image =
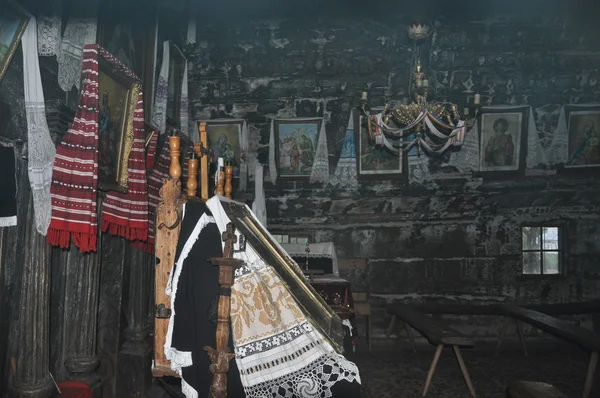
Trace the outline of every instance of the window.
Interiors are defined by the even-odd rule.
[[[563,239],[563,232],[561,227],[555,226],[523,226],[522,230],[522,271],[523,275],[557,275],[563,273],[563,265],[564,253],[562,241]]]
[[[294,235],[280,234],[274,234],[272,235],[277,242],[281,244],[305,244],[310,243],[310,237],[309,237],[305,235],[300,235],[296,236]]]

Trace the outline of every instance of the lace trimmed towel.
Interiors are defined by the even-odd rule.
[[[181,92],[180,107],[180,127],[183,134],[190,137],[191,132],[189,129],[189,110],[188,87],[188,65],[187,60],[185,63],[183,75]]]
[[[329,183],[329,169],[328,150],[325,123],[323,118],[293,118],[289,119],[272,119],[270,131],[269,156],[269,173],[272,184],[276,184],[278,175],[277,166],[280,159],[276,159],[277,143],[275,135],[275,122],[283,122],[303,124],[303,122],[320,122],[316,148],[314,155],[313,163],[311,167],[311,174],[309,179],[311,183],[317,182],[321,182],[325,184]]]
[[[354,188],[358,187],[357,174],[357,169],[355,143],[354,120],[353,113],[351,110],[339,160],[334,173],[330,181],[331,185],[347,188]]]
[[[155,92],[155,96],[152,119],[153,124],[158,128],[160,134],[164,134],[166,131],[166,118],[168,98],[169,64],[170,66],[170,42],[166,40],[163,44],[163,55],[161,67]]]
[[[24,92],[28,134],[28,173],[33,197],[36,228],[39,233],[45,236],[50,225],[51,213],[50,186],[52,179],[52,169],[56,152],[54,144],[51,138],[46,118],[44,97],[37,48],[37,26],[35,17],[31,16],[22,38],[23,58]]]

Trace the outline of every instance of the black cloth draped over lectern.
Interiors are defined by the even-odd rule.
[[[235,353],[228,375],[228,398],[298,398],[319,397],[360,398],[360,377],[356,365],[339,355],[310,323],[273,268],[258,257],[249,243],[244,252],[235,252],[234,256],[244,261],[245,265],[236,272],[236,279],[231,291],[232,299],[231,317],[232,337],[230,344]],[[189,200],[185,205],[175,264],[167,291],[172,297],[172,313],[164,351],[172,366],[182,377],[182,389],[187,398],[205,397],[208,393],[212,379],[209,369],[210,362],[203,346],[215,346],[214,301],[219,293],[218,268],[209,262],[208,258],[222,256],[221,234],[228,222],[218,197],[214,197],[205,204]]]

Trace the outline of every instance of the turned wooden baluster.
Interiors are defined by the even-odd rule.
[[[226,164],[225,171],[225,197],[229,198],[230,200],[232,197],[232,188],[233,168],[232,163],[229,159]]]
[[[219,163],[217,173],[218,173],[218,177],[216,189],[215,193],[218,195],[223,196],[224,194],[224,184],[225,176],[224,169]]]
[[[227,398],[227,373],[229,369],[229,362],[235,355],[231,353],[228,345],[230,330],[230,289],[234,282],[234,273],[235,269],[242,265],[244,261],[233,258],[234,245],[237,240],[235,233],[235,226],[230,222],[221,237],[225,243],[222,258],[211,258],[210,261],[219,267],[219,284],[221,288],[226,294],[219,296],[218,307],[218,316],[216,334],[216,349],[206,346],[204,348],[207,352],[212,363],[209,369],[213,375],[213,379],[209,394],[209,398]]]
[[[209,156],[207,148],[207,139],[206,122],[201,122],[198,127],[200,139],[200,142],[194,144],[194,150],[200,159],[200,180],[201,190],[200,195],[202,200],[204,201],[208,200],[208,168]]]
[[[180,179],[182,173],[182,169],[180,163],[180,137],[172,134],[169,138],[169,142],[171,162],[169,170],[169,173],[172,178]]]
[[[198,160],[195,152],[192,152],[188,161],[188,178],[186,186],[187,188],[187,193],[188,197],[192,197],[196,196],[198,184],[197,179]]]

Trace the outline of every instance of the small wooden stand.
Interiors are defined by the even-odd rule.
[[[228,345],[230,330],[230,311],[231,299],[230,295],[231,287],[234,282],[234,273],[235,269],[242,265],[244,261],[233,258],[233,253],[234,245],[237,240],[233,223],[228,223],[226,231],[221,235],[225,245],[222,258],[211,258],[210,261],[219,267],[219,284],[221,287],[221,291],[225,291],[226,295],[220,294],[218,304],[218,315],[216,335],[216,349],[206,346],[204,348],[207,352],[211,361],[210,370],[213,375],[213,380],[209,394],[209,398],[227,398],[227,373],[229,369],[229,362],[235,355],[231,353]]]

